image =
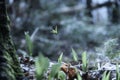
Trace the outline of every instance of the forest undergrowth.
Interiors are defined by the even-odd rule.
[[[25,35],[26,41],[27,54],[23,53],[18,54],[21,68],[22,68],[24,75],[23,80],[120,80],[120,75],[119,70],[120,64],[119,59],[120,55],[119,57],[120,52],[119,49],[118,39],[110,39],[105,42],[104,42],[102,46],[98,48],[95,49],[97,50],[93,53],[90,53],[86,51],[82,52],[80,57],[73,48],[71,48],[71,52],[72,58],[67,61],[64,60],[64,53],[61,53],[57,61],[52,61],[47,57],[46,57],[41,53],[39,53],[39,55],[35,57],[32,57],[33,53],[32,52],[33,45],[29,35],[26,31]],[[51,31],[55,34],[57,34],[57,31],[55,30]]]

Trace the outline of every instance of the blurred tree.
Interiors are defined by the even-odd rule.
[[[113,23],[119,23],[120,21],[120,14],[119,16],[120,12],[120,1],[119,0],[115,0],[114,4],[112,6],[112,12],[111,17],[112,15],[111,20]]]
[[[92,17],[92,11],[91,13],[92,4],[92,0],[86,0],[87,13],[86,13],[88,17]]]
[[[15,51],[10,35],[9,30],[10,32],[9,27],[9,26],[8,22],[9,24],[9,19],[7,15],[6,9],[5,0],[0,0],[0,80],[17,80],[15,79],[19,80],[17,79],[21,77],[19,76],[22,76],[22,71],[21,71],[19,63],[17,57],[15,53]]]

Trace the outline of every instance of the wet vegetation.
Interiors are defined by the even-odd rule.
[[[8,34],[4,36],[7,38],[12,35],[13,42],[15,46],[16,50],[16,54],[18,55],[18,61],[15,54],[15,62],[20,61],[20,67],[24,75],[18,79],[23,80],[120,80],[120,74],[119,70],[120,66],[120,1],[118,0],[33,0],[6,0],[7,9],[6,18],[6,25],[9,24],[11,31],[9,35],[9,30],[2,33],[3,28],[0,28],[0,40],[3,40],[3,42],[0,42],[0,53],[6,53],[1,50],[3,49],[8,51],[7,54],[11,57],[10,53],[13,53],[6,49],[7,48],[14,48],[13,44],[10,46],[6,39],[4,39],[3,33]],[[4,41],[6,47],[1,47],[1,46]],[[1,22],[2,21],[4,17],[0,14]],[[0,2],[0,10],[2,10],[2,6]],[[7,61],[10,61],[12,59],[7,58]],[[18,62],[17,66],[19,70],[19,63]],[[7,17],[11,20],[8,22]],[[13,74],[14,80],[16,79]],[[1,23],[3,27],[4,24]],[[17,75],[17,73],[14,74]],[[14,58],[13,61],[14,63]],[[10,63],[5,63],[8,64]],[[15,53],[15,49],[14,52]]]

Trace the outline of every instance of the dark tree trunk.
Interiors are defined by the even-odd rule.
[[[19,77],[22,76],[22,71],[21,71],[17,57],[16,53],[15,55],[15,50],[11,39],[9,31],[10,31],[8,22],[9,22],[6,9],[5,0],[0,0],[0,80],[18,80]]]
[[[115,23],[119,23],[120,21],[120,1],[119,0],[115,0],[115,2],[112,7],[112,15],[111,22]]]
[[[87,10],[86,13],[88,17],[92,17],[91,9],[92,7],[92,0],[86,0],[86,4],[87,8],[86,6]]]

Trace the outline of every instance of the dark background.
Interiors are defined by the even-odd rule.
[[[29,31],[29,35],[30,35],[34,45],[33,53],[33,57],[40,53],[41,55],[41,53],[48,57],[52,59],[57,59],[61,52],[63,52],[65,58],[71,57],[71,48],[74,48],[78,54],[79,55],[80,55],[82,51],[95,52],[97,47],[101,46],[106,40],[117,38],[119,44],[120,34],[120,0],[8,0],[7,2],[7,6],[8,14],[10,18],[11,22],[10,23],[11,28],[11,32],[17,51],[17,53],[21,53],[25,54],[28,52],[26,48],[25,37],[24,33]],[[52,31],[50,30],[55,29],[56,25],[58,29],[58,34],[54,34],[50,32]]]

